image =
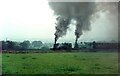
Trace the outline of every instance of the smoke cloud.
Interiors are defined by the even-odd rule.
[[[58,38],[63,36],[67,34],[66,33],[68,28],[69,23],[70,25],[70,18],[68,16],[67,18],[59,16],[59,17],[56,18],[57,21],[56,26],[56,31],[54,35],[55,35],[55,44],[56,42],[58,39]]]
[[[93,14],[95,13],[96,7],[95,2],[49,2],[50,7],[54,10],[55,15],[59,16],[59,18],[62,17],[62,18],[57,20],[57,25],[56,27],[55,38],[59,39],[57,38],[64,36],[66,33],[70,23],[71,19],[77,20],[76,21],[76,25],[75,34],[76,38],[78,38],[83,34],[82,31],[88,31],[90,30],[90,26],[91,22],[90,23]],[[66,24],[64,24],[64,20],[66,18],[68,19]],[[63,24],[60,24],[60,22],[63,23]]]
[[[120,44],[120,1],[118,4],[118,27],[119,25],[118,30],[118,40]]]
[[[115,15],[116,12],[117,14],[116,10],[118,10],[118,2],[100,2],[96,3],[97,7],[97,11],[99,11],[106,12],[106,11],[110,14]]]
[[[57,23],[55,35],[55,41],[58,41],[56,40],[60,38],[58,37],[61,37],[65,35],[66,35],[67,30],[69,27],[69,26],[71,19],[74,19],[76,22],[75,26],[76,25],[75,33],[76,39],[77,41],[83,33],[83,31],[89,31],[90,29],[91,21],[94,20],[95,14],[95,13],[100,12],[108,12],[108,14],[112,15],[116,18],[117,17],[116,13],[117,14],[116,10],[118,9],[117,6],[118,8],[118,3],[116,2],[49,2],[50,7],[54,10],[54,14],[60,17],[57,18]],[[118,20],[114,20],[116,21]]]
[[[114,27],[110,32],[110,33],[114,38],[117,42],[119,38],[118,39],[119,34],[118,36],[119,32],[119,25],[120,27],[119,23],[119,19],[118,21],[119,17],[118,19],[120,13],[119,12],[119,7],[118,9],[119,5],[119,2],[100,2],[96,3],[97,7],[97,11],[100,12],[105,12],[107,16],[107,18],[111,23],[111,25],[108,25]]]

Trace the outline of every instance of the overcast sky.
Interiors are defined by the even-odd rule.
[[[12,40],[18,41],[29,40],[33,41],[34,40],[40,40],[44,42],[54,42],[55,24],[55,19],[54,12],[49,6],[47,0],[6,0],[1,0],[0,3],[0,40],[5,40],[7,36],[7,39]],[[110,20],[110,15],[107,14],[107,12],[99,12],[99,17],[92,22],[91,27],[91,31],[85,32],[84,33],[80,38],[79,41],[94,41],[92,40],[99,41],[106,41],[117,40],[118,30],[118,22],[112,22],[115,20],[111,19]],[[68,30],[67,35],[59,39],[58,42],[67,42],[69,41],[74,42],[75,38],[74,32],[75,28],[75,25],[71,24],[69,29]]]

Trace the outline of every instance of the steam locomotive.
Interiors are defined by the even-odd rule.
[[[58,43],[56,44],[54,44],[53,50],[71,50],[72,48],[72,44],[70,43],[60,43],[62,44]]]

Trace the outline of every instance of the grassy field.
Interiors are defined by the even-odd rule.
[[[110,53],[104,52],[71,52],[73,53],[68,52],[66,53],[37,53],[19,54],[14,54],[4,53],[2,56],[2,63],[3,67],[2,68],[3,74],[114,74],[118,72],[118,56],[117,52],[108,52]]]

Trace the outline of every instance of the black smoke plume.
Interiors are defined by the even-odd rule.
[[[78,40],[83,33],[83,31],[89,31],[90,29],[91,21],[94,20],[95,16],[96,13],[99,12],[108,12],[110,15],[111,16],[112,14],[116,19],[115,19],[113,20],[118,21],[116,20],[117,18],[117,17],[116,13],[117,15],[116,9],[118,9],[117,6],[118,8],[118,3],[116,2],[49,2],[50,7],[54,10],[54,14],[58,16],[59,16],[57,20],[57,23],[55,35],[55,43],[59,38],[60,37],[61,37],[65,35],[66,35],[67,30],[69,26],[71,19],[75,20],[76,22],[76,27],[75,32],[76,40]],[[65,24],[63,23],[68,22]]]
[[[86,31],[90,30],[90,23],[93,13],[94,15],[95,9],[95,2],[49,2],[50,7],[54,10],[55,15],[59,16],[57,20],[57,23],[55,35],[55,42],[56,42],[58,38],[64,36],[66,33],[71,20],[72,19],[76,20],[77,23],[76,24],[75,35],[78,41],[78,38],[82,35],[82,31],[86,30]],[[66,22],[66,24],[63,23]]]
[[[70,18],[69,17],[65,18],[65,17],[60,16],[55,19],[57,20],[56,27],[56,31],[54,35],[55,35],[55,43],[56,45],[56,41],[58,40],[58,38],[63,36],[66,35],[67,30],[70,23]]]

